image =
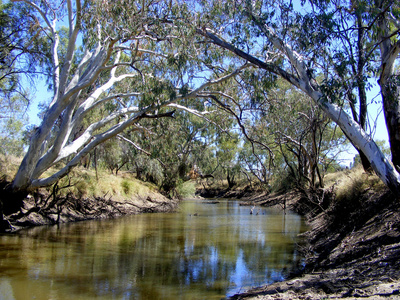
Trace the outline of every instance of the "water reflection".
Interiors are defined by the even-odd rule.
[[[180,212],[167,214],[147,214],[122,218],[114,220],[93,221],[50,227],[42,227],[24,231],[16,235],[0,235],[0,291],[1,299],[183,299],[218,299],[235,293],[248,287],[283,279],[286,270],[300,263],[301,259],[296,250],[297,235],[305,229],[302,219],[298,216],[265,209],[260,210],[258,215],[250,215],[250,208],[240,206],[234,201],[223,201],[218,204],[206,204],[201,201],[184,201]]]

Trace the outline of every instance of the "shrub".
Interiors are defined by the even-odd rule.
[[[276,192],[283,192],[281,193],[287,192],[293,189],[296,185],[296,179],[288,172],[284,170],[276,174],[276,175],[272,181],[271,186],[271,191]]]
[[[187,198],[194,197],[196,191],[195,182],[191,181],[188,181],[184,182],[179,182],[176,189],[179,196],[183,198]]]
[[[132,191],[130,182],[127,180],[125,179],[121,181],[121,186],[123,191],[125,195],[130,195]]]

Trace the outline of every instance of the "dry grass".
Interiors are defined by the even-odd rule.
[[[369,174],[365,173],[362,167],[358,166],[350,170],[345,170],[333,173],[327,174],[324,179],[325,181],[325,186],[328,188],[334,186],[336,193],[336,197],[339,201],[342,200],[350,200],[359,197],[363,193],[369,190],[379,191],[386,188],[380,179],[374,174]]]
[[[116,176],[104,170],[99,170],[96,177],[96,170],[89,170],[82,167],[75,167],[68,176],[60,180],[58,184],[59,187],[71,186],[60,190],[61,196],[71,192],[78,197],[111,197],[118,201],[145,195],[156,190],[155,186],[149,183],[145,183],[138,180],[130,173],[121,173]],[[0,177],[2,177],[8,181],[12,181],[22,160],[22,158],[11,156],[6,156],[0,155]],[[52,168],[42,176],[45,177],[51,175],[58,169]],[[53,187],[50,187],[46,190],[51,191]]]
[[[11,155],[3,156],[5,155],[0,155],[0,177],[4,177],[5,180],[10,181],[14,178],[18,170],[18,168],[22,160],[22,157],[16,157]]]
[[[131,174],[125,173],[120,174],[117,176],[106,171],[98,171],[97,176],[95,170],[89,170],[79,167],[72,171],[68,178],[64,178],[59,184],[61,186],[65,186],[70,182],[71,186],[64,190],[63,193],[71,192],[79,197],[111,197],[117,201],[122,201],[125,199],[133,198],[139,196],[144,196],[153,191],[157,188],[150,184],[142,182],[134,178]]]

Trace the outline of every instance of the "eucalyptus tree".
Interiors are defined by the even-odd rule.
[[[48,45],[38,29],[36,19],[31,16],[32,8],[21,5],[14,5],[10,2],[6,3],[0,2],[0,96],[8,100],[12,103],[10,99],[16,95],[20,95],[21,101],[25,101],[24,105],[27,106],[28,102],[26,87],[22,82],[21,77],[25,77],[25,81],[31,82],[32,76],[42,74],[46,69],[45,64],[46,58],[49,53],[47,49]],[[4,104],[7,103],[3,99],[0,103],[3,112],[6,112]],[[12,104],[8,109],[12,109]]]
[[[283,80],[269,78],[257,70],[248,69],[236,77],[237,89],[231,88],[224,92],[219,94],[220,99],[225,98],[225,102],[220,104],[225,111],[235,117],[240,129],[241,135],[245,140],[239,152],[239,158],[243,169],[264,184],[269,184],[272,177],[281,176],[282,169],[289,170],[293,184],[306,185],[313,188],[318,184],[323,187],[323,173],[327,165],[341,150],[341,145],[345,142],[341,130],[328,119],[321,109],[314,105],[311,99]],[[221,102],[216,98],[214,102]]]
[[[8,2],[4,3],[0,0],[0,112],[0,153],[4,154],[23,155],[23,127],[28,123],[27,110],[29,105],[32,88],[28,88],[24,82],[31,83],[34,77],[39,75],[47,54],[49,53],[46,49],[46,44],[37,31],[36,24],[36,20],[28,16],[32,9],[19,5],[14,5]]]
[[[340,129],[330,120],[327,117],[319,107],[314,105],[311,99],[296,89],[293,88],[285,82],[279,81],[280,83],[277,88],[270,91],[268,96],[271,108],[267,117],[268,129],[275,137],[275,141],[278,145],[280,155],[284,158],[285,164],[290,171],[291,177],[295,179],[294,183],[301,184],[305,182],[308,187],[315,188],[317,184],[322,187],[324,186],[323,179],[323,175],[330,161],[340,153],[345,142],[344,137]],[[265,120],[260,120],[264,126]]]
[[[363,17],[367,12],[364,5],[360,4],[356,4],[348,10],[343,7],[339,10],[336,16],[332,15],[332,21],[326,22],[318,22],[312,21],[304,22],[304,29],[309,35],[319,31],[323,33],[319,39],[336,39],[340,42],[339,47],[333,48],[332,55],[327,56],[331,64],[335,65],[334,70],[337,78],[331,80],[332,85],[341,92],[343,98],[347,99],[353,119],[359,124],[364,131],[367,131],[368,115],[367,90],[371,88],[371,84],[368,80],[374,76],[373,68],[376,54],[368,50],[372,32],[367,29],[368,24]],[[326,4],[324,2],[321,6],[317,4],[312,7],[316,16],[322,18],[327,18],[325,11]],[[356,146],[355,146],[359,153],[364,170],[370,173],[371,169],[371,165],[364,153]],[[316,18],[312,14],[310,18]]]
[[[97,1],[45,1],[14,0],[34,9],[32,17],[37,21],[37,31],[47,39],[51,53],[48,59],[50,85],[53,91],[53,97],[43,117],[42,123],[37,127],[30,141],[30,145],[13,182],[13,190],[32,190],[55,183],[81,161],[81,159],[98,145],[128,129],[132,132],[142,132],[147,130],[139,122],[144,119],[173,116],[174,110],[184,110],[204,118],[204,112],[182,105],[178,101],[195,98],[204,89],[228,79],[238,73],[242,67],[219,74],[211,79],[193,83],[193,77],[186,68],[196,69],[196,58],[201,55],[191,48],[191,32],[188,26],[178,26],[188,9],[184,2],[177,2],[149,0],[138,2],[121,0],[117,2]],[[108,109],[109,114],[103,114],[89,122],[83,122],[95,109],[104,107]],[[63,164],[63,168],[43,174],[59,162]],[[175,65],[183,71],[176,76],[176,70],[168,71],[171,65]],[[59,23],[67,24],[66,34],[61,34]],[[165,112],[159,112],[162,107],[170,109]],[[193,63],[188,64],[189,57]]]
[[[0,117],[0,154],[5,155],[13,155],[18,157],[23,155],[24,151],[23,126],[26,125],[28,119],[25,113],[26,109],[25,105],[25,101],[19,99],[18,95],[14,95],[10,100],[0,99],[0,104],[2,100],[3,101],[7,101],[6,107],[0,111],[4,112],[3,117]],[[22,103],[22,108],[18,103],[20,100]],[[13,106],[10,108],[10,104]],[[9,100],[13,101],[10,103]]]
[[[383,110],[385,115],[385,119],[389,137],[389,141],[393,164],[399,173],[400,171],[400,79],[398,65],[400,50],[400,41],[399,37],[400,31],[400,4],[396,1],[379,1],[368,3],[364,15],[367,19],[368,28],[373,28],[374,39],[371,48],[371,52],[377,47],[379,50],[379,58],[380,66],[378,74],[379,78],[378,82],[380,86],[383,103]]]
[[[400,49],[397,37],[399,32],[399,3],[392,1],[354,2],[350,8],[347,2],[311,1],[309,5],[304,7],[294,7],[292,1],[211,1],[203,2],[204,16],[197,25],[197,34],[204,36],[204,42],[208,42],[216,48],[224,49],[240,58],[239,63],[248,62],[265,72],[266,76],[281,77],[313,99],[316,104],[320,106],[327,116],[337,124],[355,147],[364,154],[379,177],[396,195],[400,195],[400,175],[396,169],[399,164],[396,158],[400,153],[397,149],[399,134],[399,111],[398,74],[394,72]],[[354,20],[354,11],[362,7],[361,16],[366,23],[365,30],[369,30],[367,48],[368,52],[365,56],[365,60],[372,59],[377,50],[380,58],[376,72],[379,76],[379,82],[382,91],[384,111],[389,134],[392,154],[392,163],[387,159],[373,140],[342,106],[345,99],[343,84],[337,74],[337,64],[330,59],[337,53],[336,49],[345,47],[337,35],[318,31],[329,27],[331,31],[346,31],[357,34],[357,24]],[[349,20],[345,28],[337,27],[336,19],[345,17]],[[322,9],[317,12],[313,7],[318,4]],[[317,26],[323,22],[325,26]]]
[[[153,119],[146,120],[141,124],[146,127],[146,131],[139,134],[132,134],[129,130],[119,136],[123,141],[133,146],[135,150],[131,156],[131,163],[139,178],[156,183],[164,193],[172,196],[176,194],[176,189],[178,185],[190,179],[188,176],[189,172],[192,168],[197,168],[201,159],[201,154],[207,146],[205,136],[214,131],[211,127],[214,127],[210,118],[211,112],[207,114],[208,122],[185,111],[180,110],[175,112],[173,118],[164,118],[159,120]]]
[[[0,109],[1,113],[0,118],[0,153],[5,155],[10,154],[20,156],[24,154],[23,145],[24,147],[23,134],[23,128],[28,122],[27,108],[29,104],[29,100],[27,91],[18,87],[18,84],[14,85],[11,81],[15,80],[19,81],[18,76],[13,76],[13,79],[9,78],[8,79],[6,74],[0,81]]]

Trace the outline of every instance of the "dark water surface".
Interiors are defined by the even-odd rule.
[[[302,263],[295,246],[299,241],[298,235],[306,229],[302,218],[295,214],[284,214],[278,210],[255,208],[254,214],[250,216],[250,207],[239,206],[237,201],[222,201],[217,204],[209,204],[199,200],[185,200],[178,213],[134,215],[113,220],[91,221],[25,230],[13,235],[0,235],[0,300],[49,299],[220,299],[251,287],[283,279],[288,269]]]

